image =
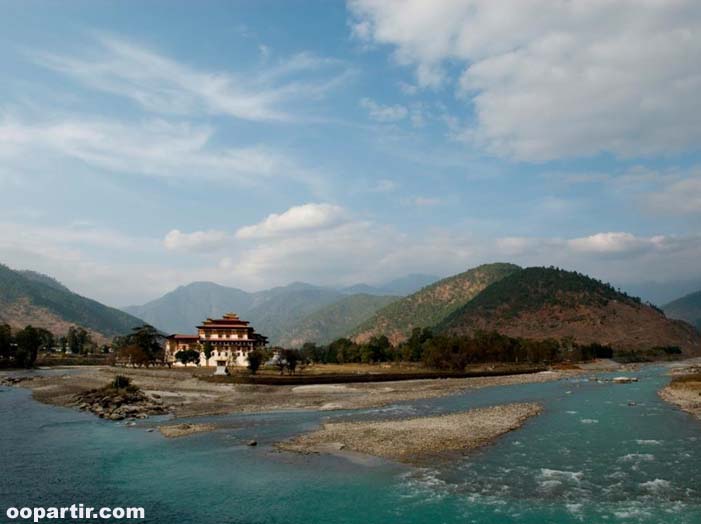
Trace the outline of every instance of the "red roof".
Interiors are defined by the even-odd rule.
[[[180,340],[199,340],[199,336],[197,335],[181,334],[173,334],[166,338]]]
[[[232,313],[228,313],[219,319],[214,319],[208,318],[197,328],[239,328],[246,327],[250,322],[239,319],[238,315]]]

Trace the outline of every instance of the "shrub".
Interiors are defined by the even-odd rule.
[[[131,378],[121,375],[116,375],[111,384],[111,387],[115,389],[125,389],[131,385]]]

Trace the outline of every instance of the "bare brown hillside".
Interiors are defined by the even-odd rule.
[[[687,355],[701,354],[701,336],[692,326],[682,321],[667,318],[662,311],[614,289],[610,286],[580,274],[551,268],[527,268],[492,285],[440,325],[438,330],[451,334],[467,335],[477,330],[494,330],[509,336],[538,339],[570,337],[581,344],[598,343],[608,345],[620,351],[647,350],[657,347],[677,346]]]

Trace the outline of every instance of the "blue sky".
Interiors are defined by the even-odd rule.
[[[488,260],[564,266],[637,290],[642,282],[701,281],[698,259],[701,254],[701,98],[701,8],[694,2],[556,2],[531,0],[511,4],[478,0],[446,2],[356,0],[351,2],[168,2],[2,2],[0,10],[0,260],[16,268],[29,268],[52,274],[80,293],[117,305],[142,302],[193,280],[211,280],[253,291],[298,280],[324,285],[376,283],[415,271],[447,276]]]

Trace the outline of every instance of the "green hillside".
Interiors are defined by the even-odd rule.
[[[701,331],[701,291],[697,291],[669,303],[662,308],[669,317],[683,320],[693,325]]]
[[[480,266],[434,283],[409,296],[394,302],[383,308],[369,319],[350,332],[357,341],[364,341],[375,335],[386,334],[395,345],[406,339],[414,327],[432,327],[441,322],[449,315],[472,299],[488,286],[520,270],[519,266],[506,263],[494,263]]]
[[[290,328],[288,332],[279,337],[279,343],[284,346],[293,347],[300,347],[304,342],[327,343],[346,335],[350,330],[366,320],[378,310],[399,299],[397,296],[382,296],[361,293],[349,296],[322,308],[309,315]]]
[[[502,317],[514,317],[520,313],[547,305],[565,307],[574,307],[586,305],[604,306],[611,300],[618,300],[632,304],[640,305],[640,299],[619,292],[609,285],[582,274],[555,268],[531,267],[510,275],[488,287],[471,301],[445,318],[441,325],[449,325],[454,321],[467,313],[478,312],[483,317],[498,315]]]
[[[64,334],[71,325],[78,325],[107,338],[129,332],[134,327],[143,323],[140,319],[116,309],[74,293],[50,277],[32,272],[19,272],[0,264],[0,322],[18,327],[31,324],[37,327],[43,327],[59,334]]]

